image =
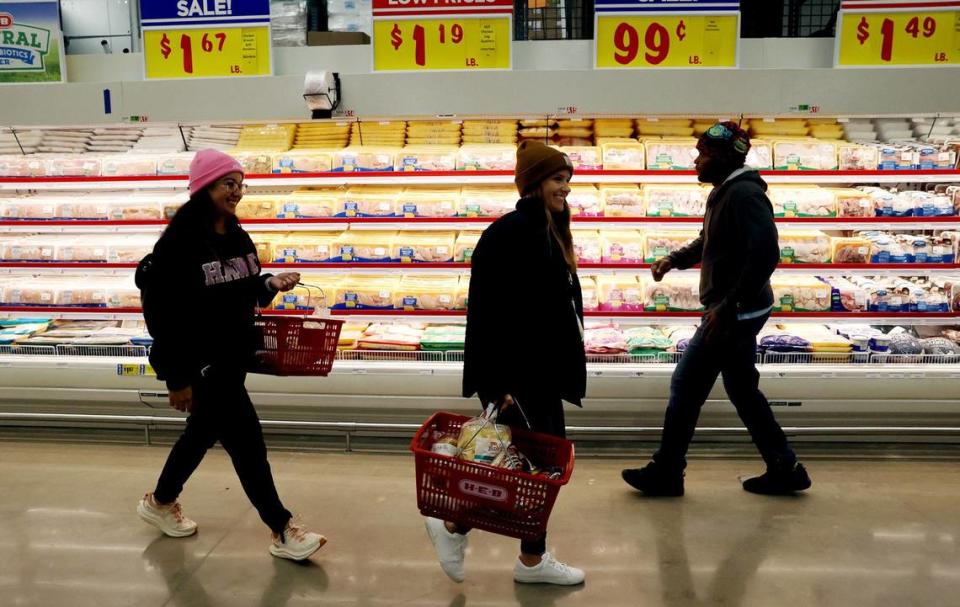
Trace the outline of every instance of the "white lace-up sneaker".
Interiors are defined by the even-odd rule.
[[[541,562],[533,567],[527,567],[518,558],[514,570],[514,581],[520,583],[540,583],[560,585],[576,585],[584,582],[585,575],[582,570],[567,565],[558,561],[549,553],[544,553]]]
[[[436,518],[425,517],[425,526],[431,541],[435,549],[441,567],[448,577],[455,582],[463,582],[465,578],[464,566],[465,550],[467,546],[467,538],[465,534],[452,533],[447,530],[444,521]]]
[[[270,553],[276,557],[299,561],[307,559],[324,545],[327,541],[325,537],[319,534],[306,531],[304,527],[294,523],[291,519],[282,534],[273,534],[273,541],[269,549]]]
[[[140,501],[137,508],[138,516],[146,522],[158,528],[166,535],[172,537],[187,537],[197,532],[197,524],[192,520],[183,516],[181,504],[177,501],[172,504],[164,505],[157,503],[152,493],[147,493]]]

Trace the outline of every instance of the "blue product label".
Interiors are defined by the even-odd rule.
[[[417,297],[407,296],[402,299],[404,308],[415,308],[418,301]]]
[[[928,256],[925,252],[921,252],[914,255],[915,263],[929,263],[931,262]]]
[[[890,256],[888,252],[880,252],[872,257],[872,263],[890,263]]]
[[[399,254],[401,259],[412,259],[414,255],[414,249],[407,247],[401,247],[399,250]]]
[[[412,203],[405,203],[403,206],[403,212],[405,215],[408,214],[415,215],[417,211],[417,205]]]
[[[889,257],[891,263],[909,263],[909,258],[905,255],[893,255]]]
[[[285,294],[281,300],[285,303],[296,303],[298,299],[298,296],[296,295],[289,294]]]

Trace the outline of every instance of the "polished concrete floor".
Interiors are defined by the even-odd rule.
[[[416,509],[412,458],[406,454],[384,455],[272,452],[271,459],[282,497],[312,527],[328,536],[330,542],[305,565],[272,558],[267,551],[268,533],[248,503],[223,451],[212,450],[182,496],[185,511],[201,525],[198,535],[185,539],[164,538],[136,517],[135,502],[150,487],[166,456],[166,448],[106,445],[0,442],[0,606],[276,606],[323,605],[378,606],[633,606],[960,606],[960,467],[957,462],[809,460],[814,486],[809,495],[797,498],[766,498],[743,493],[736,476],[758,471],[758,460],[694,460],[688,473],[686,498],[650,500],[639,497],[620,482],[619,471],[628,461],[580,458],[571,484],[562,491],[551,521],[550,547],[560,558],[587,570],[586,585],[570,589],[515,585],[510,576],[517,542],[477,531],[471,536],[465,584],[453,584],[440,572]]]

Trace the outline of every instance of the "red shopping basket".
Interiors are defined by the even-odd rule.
[[[250,372],[255,373],[284,376],[298,375],[325,376],[329,374],[336,354],[338,341],[343,321],[327,318],[302,317],[258,316],[254,324],[260,334],[260,338],[253,367]]]
[[[415,457],[418,508],[423,515],[454,522],[465,527],[480,529],[520,539],[534,539],[546,533],[547,522],[561,487],[569,482],[574,466],[574,447],[572,442],[561,438],[512,427],[512,443],[525,455],[542,467],[563,467],[564,473],[559,480],[462,460],[456,457],[431,452],[433,432],[458,435],[461,427],[470,417],[439,411],[424,423],[413,438],[410,448]]]

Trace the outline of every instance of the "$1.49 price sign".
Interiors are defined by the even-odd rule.
[[[903,6],[904,10],[886,12],[882,11],[856,11],[857,7],[867,6],[861,2],[843,2],[838,35],[837,66],[896,66],[919,65],[960,65],[960,2],[948,2],[940,3],[924,2],[921,7],[912,2],[885,6]]]
[[[144,51],[148,78],[171,78],[218,77],[269,75],[271,71],[269,50],[270,42],[269,29],[264,27],[236,28],[149,30],[144,31]]]
[[[736,67],[739,35],[739,19],[737,14],[723,15],[618,15],[598,14],[596,29],[596,52],[595,67],[600,68],[653,68]]]

